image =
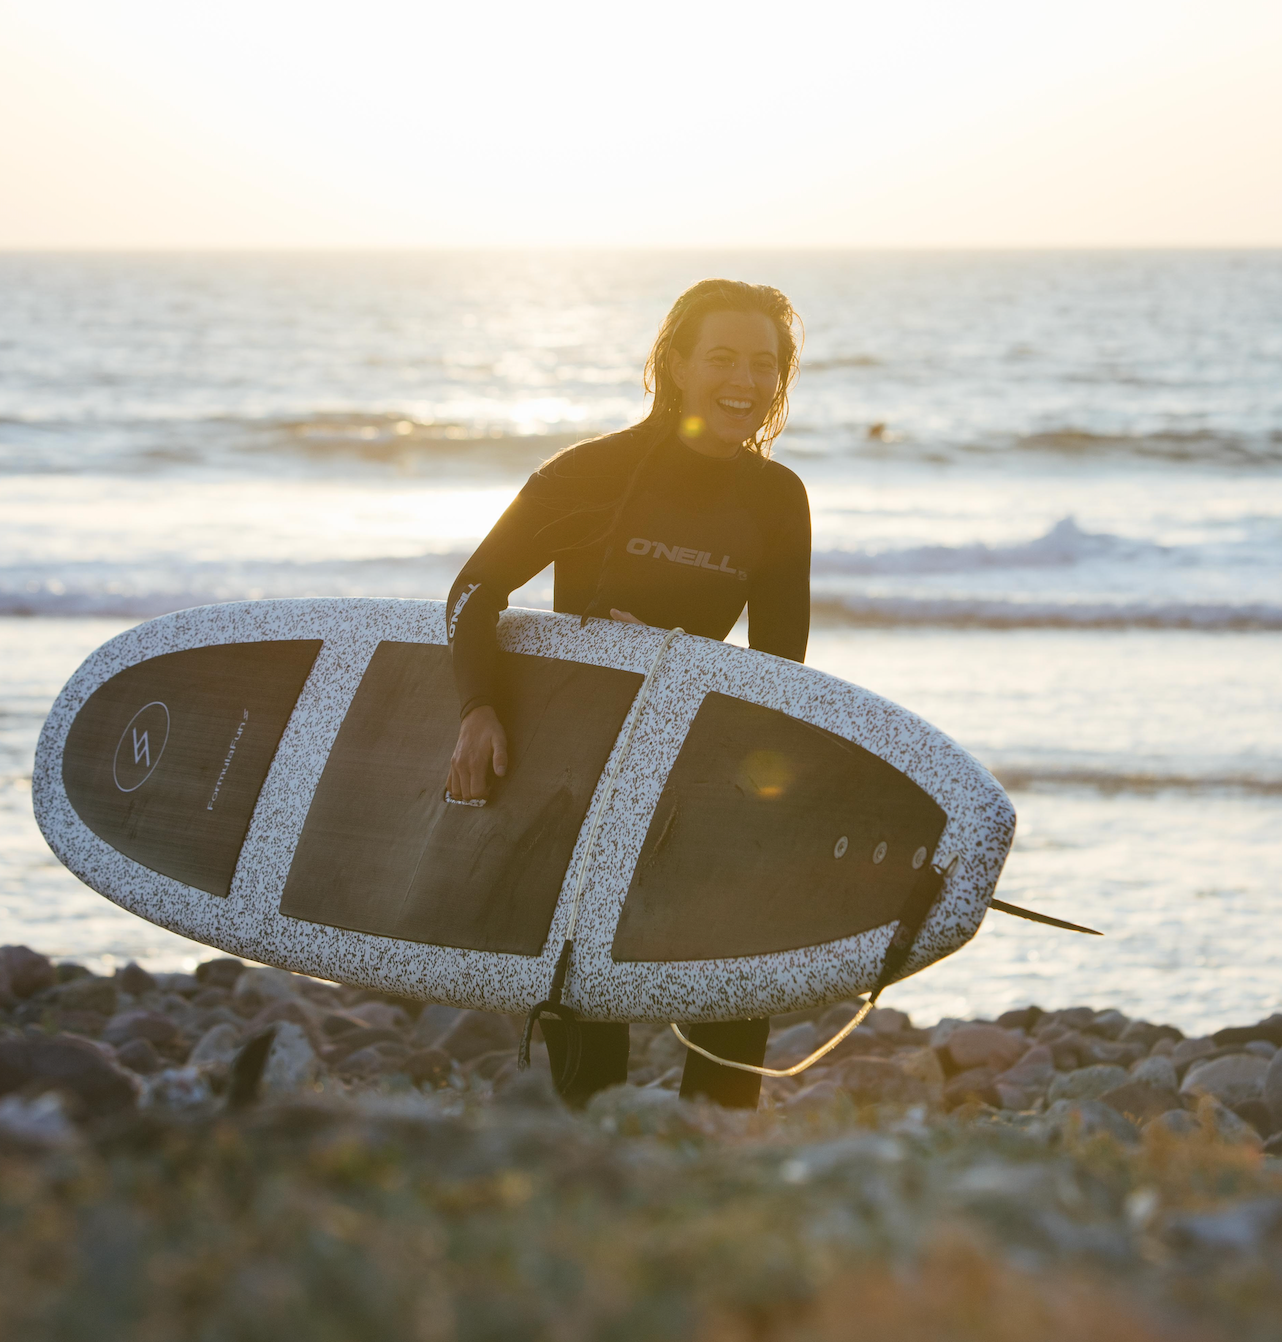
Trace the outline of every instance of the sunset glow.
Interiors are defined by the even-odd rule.
[[[651,5],[425,6],[381,0],[360,7],[234,0],[214,8],[166,5],[156,0],[48,0],[41,6],[0,5],[0,246],[54,247],[606,245],[735,246],[1272,245],[1282,241],[1282,6],[1251,1],[1028,6],[996,0],[965,7],[923,0],[895,6]]]

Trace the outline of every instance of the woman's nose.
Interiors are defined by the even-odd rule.
[[[744,362],[736,361],[732,368],[730,379],[731,385],[747,389],[751,389],[754,385],[750,367]]]

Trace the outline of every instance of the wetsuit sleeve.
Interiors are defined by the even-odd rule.
[[[810,619],[811,522],[807,495],[803,483],[790,471],[783,474],[776,489],[772,489],[771,527],[767,534],[767,545],[762,564],[750,583],[748,601],[749,647],[802,663],[806,656]]]
[[[463,718],[475,708],[495,702],[497,666],[496,625],[512,591],[530,580],[555,558],[548,526],[565,510],[558,508],[557,490],[545,474],[535,473],[456,577],[447,601],[447,634],[452,656],[452,665]]]

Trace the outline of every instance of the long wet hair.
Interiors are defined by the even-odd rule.
[[[645,364],[644,387],[652,402],[648,415],[630,430],[642,437],[645,447],[620,496],[600,509],[601,523],[580,546],[607,541],[594,594],[581,618],[581,625],[596,612],[613,549],[615,531],[625,509],[657,448],[678,431],[683,397],[671,370],[673,352],[689,358],[697,342],[705,317],[725,311],[763,314],[773,323],[778,337],[779,382],[764,422],[744,449],[764,460],[786,424],[789,409],[788,394],[797,377],[804,328],[788,297],[774,287],[722,279],[705,279],[680,294],[661,325]],[[555,469],[555,458],[546,466]]]

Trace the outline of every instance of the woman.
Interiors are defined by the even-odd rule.
[[[579,444],[553,457],[533,475],[460,573],[448,598],[448,631],[461,706],[461,726],[447,784],[453,798],[485,799],[492,775],[502,778],[507,768],[507,740],[495,710],[496,622],[511,592],[553,562],[556,611],[671,628],[722,640],[747,606],[751,647],[800,662],[805,658],[809,625],[810,516],[804,486],[790,470],[769,459],[769,448],[784,426],[799,353],[791,304],[776,288],[708,279],[683,292],[665,319],[647,362],[645,384],[654,401],[648,417],[625,431]],[[580,1066],[564,1098],[582,1104],[597,1090],[627,1080],[628,1025],[584,1022]],[[730,1107],[756,1107],[761,1078],[687,1054],[681,1096],[703,1095]],[[724,1058],[761,1065],[769,1029],[768,1019],[692,1026],[691,1039]],[[541,1023],[557,1075],[565,1045],[562,1024],[547,1020]]]

